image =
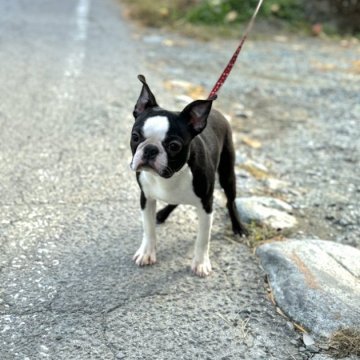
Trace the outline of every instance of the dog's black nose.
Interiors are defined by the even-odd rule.
[[[143,155],[144,159],[149,160],[153,160],[159,154],[159,150],[157,146],[149,144],[149,145],[146,146],[143,151]]]

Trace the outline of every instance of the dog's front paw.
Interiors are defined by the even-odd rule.
[[[195,258],[193,259],[191,268],[194,274],[201,277],[204,277],[209,276],[212,270],[210,261],[208,257],[205,258],[201,260],[199,260]]]
[[[133,259],[138,266],[152,265],[156,263],[156,255],[155,250],[150,251],[141,247],[140,247],[135,254],[133,258]]]

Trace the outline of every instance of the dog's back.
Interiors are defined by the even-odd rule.
[[[227,147],[228,151],[233,152],[232,134],[230,125],[228,121],[220,112],[215,109],[212,109],[208,117],[206,127],[202,133],[193,139],[192,143],[192,147],[195,153],[200,157],[199,161],[204,161],[209,162],[210,160],[214,171],[218,168],[223,147]],[[206,155],[210,155],[210,157],[205,158]]]

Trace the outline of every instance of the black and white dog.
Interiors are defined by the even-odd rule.
[[[220,183],[227,197],[227,205],[234,233],[241,235],[247,233],[237,215],[234,202],[236,195],[236,180],[234,170],[234,152],[231,129],[227,120],[217,110],[211,110],[213,100],[196,100],[189,104],[180,112],[174,112],[163,109],[158,104],[143,75],[138,75],[139,80],[144,84],[134,110],[135,123],[132,130],[130,143],[133,156],[131,164],[132,170],[136,171],[137,180],[141,190],[140,204],[141,204],[144,234],[141,245],[133,258],[137,265],[150,265],[156,263],[156,234],[155,227],[156,223],[163,223],[178,204],[189,204],[196,207],[199,220],[199,225],[195,248],[195,253],[192,263],[192,271],[200,276],[206,276],[210,274],[211,268],[209,257],[209,247],[213,210],[213,196],[216,173],[218,171]],[[169,204],[156,214],[156,200],[160,200]]]

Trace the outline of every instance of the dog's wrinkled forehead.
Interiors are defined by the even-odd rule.
[[[143,134],[146,139],[151,138],[155,140],[162,141],[165,139],[168,132],[170,126],[169,119],[165,116],[159,115],[155,115],[157,116],[153,116],[146,119],[143,126]]]

